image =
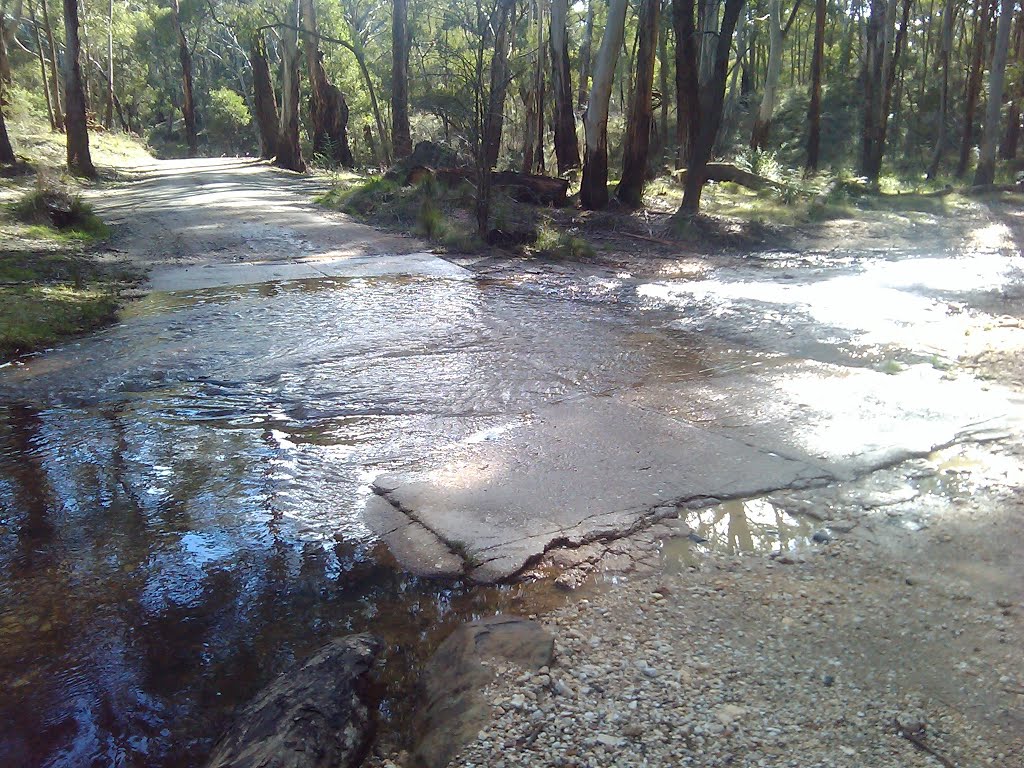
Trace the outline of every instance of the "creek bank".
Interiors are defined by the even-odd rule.
[[[921,459],[838,487],[790,494],[792,509],[814,502],[819,516],[841,519],[825,542],[799,541],[772,557],[701,548],[691,561],[673,561],[672,548],[636,544],[649,559],[639,568],[599,560],[576,600],[538,618],[555,635],[555,660],[543,672],[497,661],[493,683],[485,691],[496,716],[450,764],[462,766],[745,766],[858,768],[891,765],[926,768],[937,763],[928,750],[963,768],[1018,765],[1024,760],[1024,717],[1019,698],[1024,686],[1024,665],[1017,650],[1024,636],[1024,608],[1019,589],[1024,570],[1016,555],[1024,533],[1024,505],[1019,494],[1023,448],[1012,440],[937,457],[929,467]],[[407,765],[400,755],[376,755],[369,766]],[[917,487],[917,494],[899,493],[899,487]]]

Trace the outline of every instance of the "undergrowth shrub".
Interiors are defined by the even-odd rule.
[[[31,225],[39,225],[78,234],[85,238],[100,238],[109,234],[106,225],[96,216],[91,207],[66,188],[42,175],[38,174],[34,188],[23,195],[12,207],[13,215],[21,222]]]

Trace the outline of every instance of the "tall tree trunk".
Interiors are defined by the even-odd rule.
[[[64,117],[62,113],[60,94],[59,73],[56,57],[56,48],[52,28],[49,17],[47,0],[41,0],[40,4],[47,41],[51,76],[50,88],[53,98],[54,117],[57,131],[64,132]]]
[[[810,99],[808,113],[808,123],[809,129],[805,170],[808,174],[818,171],[820,156],[820,148],[821,88],[824,60],[824,44],[827,7],[827,0],[816,0],[815,15],[814,49],[812,58]]]
[[[255,31],[249,41],[249,59],[252,71],[254,115],[260,142],[261,157],[268,160],[277,156],[279,135],[279,118],[276,97],[270,72],[266,49],[265,34],[261,31]]]
[[[0,166],[5,165],[13,165],[17,160],[12,145],[9,138],[2,109],[0,109]]]
[[[784,41],[781,17],[781,0],[769,0],[768,20],[769,24],[769,50],[768,65],[762,100],[754,123],[749,146],[754,150],[763,149],[767,138],[776,103],[779,82],[782,71],[782,57]]]
[[[30,12],[30,17],[33,24],[34,38],[36,46],[37,59],[39,63],[44,94],[47,107],[48,118],[51,126],[51,130],[57,131],[57,125],[53,105],[49,83],[49,77],[44,56],[42,41],[39,29],[39,24],[36,17],[34,5],[30,4],[29,8]]]
[[[1000,14],[997,24],[996,39],[989,76],[989,93],[979,159],[974,180],[974,185],[985,185],[993,183],[995,176],[995,165],[997,145],[1000,129],[1000,116],[1004,93],[1005,75],[1015,0],[1001,0]]]
[[[668,30],[669,26],[665,19],[665,11],[672,0],[665,0],[662,10],[661,19],[659,25],[658,58],[660,102],[659,127],[659,153],[663,150],[668,140],[669,122],[669,84],[668,80],[669,68],[668,43]]]
[[[305,170],[305,164],[302,156],[299,137],[299,101],[300,97],[298,40],[297,29],[300,13],[300,0],[290,0],[286,6],[285,23],[281,30],[281,106],[276,158],[276,165],[294,171],[301,172]]]
[[[494,53],[491,59],[489,85],[486,94],[478,95],[477,108],[483,114],[477,113],[478,128],[481,132],[480,144],[476,152],[476,166],[477,194],[475,204],[475,213],[478,235],[482,238],[486,237],[489,225],[491,201],[491,174],[500,144],[504,108],[509,80],[509,69],[508,60],[511,43],[508,32],[511,17],[517,0],[499,0],[495,9],[497,18],[491,20],[491,27],[494,31]],[[483,47],[478,50],[478,76],[483,79]]]
[[[886,57],[885,50],[886,39],[885,28],[888,4],[885,0],[870,0],[870,9],[866,29],[864,93],[864,109],[862,139],[862,148],[860,168],[862,174],[871,181],[876,181],[880,175],[882,112]]]
[[[533,171],[542,175],[545,171],[545,97],[547,62],[547,47],[545,37],[546,28],[545,19],[546,4],[544,0],[536,0],[538,45],[535,76],[536,112],[537,127],[536,132],[536,145],[534,151],[534,164]]]
[[[348,106],[340,90],[328,80],[319,48],[319,35],[314,0],[301,0],[301,25],[304,35],[304,48],[310,85],[310,119],[313,130],[313,151],[327,158],[332,165],[353,166],[353,159],[348,140],[348,129],[349,111]]]
[[[402,159],[409,156],[413,149],[412,144],[409,111],[409,63],[410,33],[408,27],[408,0],[394,0],[392,15],[392,140],[395,159]]]
[[[984,55],[988,45],[990,18],[989,11],[991,7],[988,0],[982,0],[982,5],[975,27],[975,35],[973,43],[971,66],[967,84],[967,91],[964,112],[964,130],[961,138],[960,153],[955,175],[959,179],[965,175],[969,164],[971,148],[973,147],[975,126],[975,113],[983,81]]]
[[[1012,95],[1007,122],[1007,129],[1000,148],[1000,156],[1008,160],[1016,158],[1021,130],[1021,108],[1024,101],[1024,74],[1019,70],[1024,63],[1024,14],[1018,16],[1016,25],[1013,62],[1016,76],[1014,81],[1010,86]]]
[[[901,20],[892,45],[892,51],[887,50],[885,77],[885,82],[880,119],[880,139],[877,150],[879,154],[876,163],[880,170],[887,138],[889,117],[892,112],[893,95],[901,60],[907,37],[910,13],[913,0],[903,0]],[[895,0],[891,0],[890,8],[894,9],[896,4]],[[887,46],[891,31],[887,29]],[[897,96],[896,103],[898,108],[901,100]],[[889,18],[887,14],[887,25]]]
[[[560,175],[579,167],[580,160],[573,105],[569,55],[567,43],[567,26],[568,0],[552,0],[549,38],[552,66],[552,85],[555,115],[554,120],[554,138],[557,169]]]
[[[544,135],[543,94],[542,96],[544,59],[542,0],[533,0],[530,4],[530,28],[536,31],[537,45],[533,52],[533,58],[531,62],[531,71],[528,77],[523,78],[524,82],[520,89],[525,115],[522,172],[528,174],[543,170]]]
[[[504,110],[510,78],[508,62],[511,42],[508,32],[511,14],[516,0],[501,0],[497,10],[498,17],[495,23],[494,38],[494,55],[491,64],[487,109],[484,121],[484,151],[483,160],[488,172],[495,167],[499,156],[504,124]]]
[[[672,0],[672,14],[673,28],[676,41],[675,52],[675,81],[677,105],[676,144],[676,168],[686,167],[692,154],[692,145],[696,138],[699,128],[700,117],[699,102],[699,81],[697,65],[698,50],[694,14],[694,0]]]
[[[703,188],[707,180],[707,167],[721,124],[729,60],[733,37],[745,0],[726,0],[718,37],[710,80],[701,84],[699,89],[701,118],[697,135],[687,169],[683,202],[677,215],[685,217],[698,212]]]
[[[113,48],[113,12],[114,4],[113,0],[108,0],[108,15],[107,19],[108,23],[107,36],[107,65],[106,100],[104,120],[104,127],[108,130],[112,129],[113,125],[114,97],[114,71]]]
[[[198,141],[194,97],[192,56],[180,20],[180,10],[178,0],[170,0],[172,22],[177,40],[179,57],[182,75],[182,86],[183,98],[182,109],[185,126],[186,138],[190,157],[195,157],[198,152]]]
[[[652,92],[661,0],[642,0],[639,12],[638,33],[639,40],[636,67],[636,80],[633,90],[626,130],[625,142],[623,152],[623,169],[621,179],[616,191],[617,198],[628,206],[638,208],[643,206],[643,191],[646,178],[651,127],[653,118],[651,99]]]
[[[583,172],[580,194],[581,205],[588,209],[602,209],[608,204],[608,193],[607,121],[614,76],[620,50],[623,44],[626,12],[629,0],[610,0],[607,21],[594,68],[593,83],[584,115],[585,145]]]
[[[946,142],[949,105],[950,77],[950,65],[953,43],[953,31],[956,13],[955,0],[945,0],[942,15],[942,25],[939,55],[941,74],[939,113],[936,128],[937,133],[933,154],[927,173],[927,178],[932,181],[937,175],[944,151]]]
[[[594,4],[600,0],[587,0],[587,11],[583,38],[580,50],[580,74],[577,104],[581,106],[587,103],[589,91],[591,67],[591,57],[594,22]]]
[[[64,79],[65,85],[67,163],[69,172],[74,175],[90,178],[96,178],[96,171],[91,158],[86,115],[86,104],[82,80],[80,61],[79,24],[77,0],[63,0],[65,31]]]
[[[381,158],[384,165],[390,165],[390,155],[387,128],[380,107],[376,89],[372,80],[367,63],[366,51],[359,33],[353,20],[349,18],[352,43],[352,51],[355,57],[370,99],[372,112],[381,142]],[[345,101],[339,90],[337,94]]]

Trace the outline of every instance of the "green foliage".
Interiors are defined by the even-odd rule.
[[[27,89],[16,84],[10,87],[6,95],[7,105],[4,112],[10,122],[33,121],[41,123],[48,121],[49,117],[44,94],[41,87],[34,89]]]
[[[208,141],[213,145],[224,148],[231,152],[252,143],[247,140],[251,133],[251,115],[243,97],[230,88],[222,87],[210,91],[209,102],[206,112]]]
[[[43,174],[38,174],[34,188],[24,194],[20,200],[11,205],[11,209],[16,219],[29,226],[26,234],[31,237],[47,239],[89,241],[105,238],[109,233],[108,227],[95,214],[89,205],[83,202],[79,196],[47,179]]]
[[[340,186],[318,197],[317,202],[323,205],[337,208],[351,215],[367,217],[375,214],[398,198],[402,190],[398,184],[382,177],[376,176],[355,183],[350,186]]]
[[[64,337],[85,332],[109,323],[116,317],[118,302],[116,295],[107,287],[99,286],[78,287],[69,285],[47,285],[23,284],[0,287],[0,360],[21,352],[30,351],[53,343]]]
[[[536,255],[554,259],[573,260],[583,260],[591,258],[596,254],[593,247],[573,230],[558,230],[550,222],[545,220],[537,228],[537,238],[532,249]]]

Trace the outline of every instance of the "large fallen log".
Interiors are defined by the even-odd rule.
[[[503,189],[516,201],[539,205],[551,205],[564,208],[568,203],[568,193],[569,183],[566,179],[504,171],[491,173],[491,182],[493,187]],[[420,183],[427,178],[432,177],[445,187],[452,187],[467,181],[473,183],[474,175],[469,168],[440,168],[434,169],[427,166],[419,165],[408,169],[402,182],[406,186]]]
[[[767,189],[779,190],[785,186],[780,183],[745,170],[729,163],[716,163],[707,163],[706,170],[707,181],[731,182],[756,191]],[[685,183],[687,169],[674,170],[672,175],[681,184]]]
[[[373,693],[369,673],[383,646],[380,640],[370,635],[351,635],[333,641],[298,668],[279,676],[239,713],[235,723],[219,741],[206,768],[354,768],[361,764],[369,750],[376,725],[377,698]]]

